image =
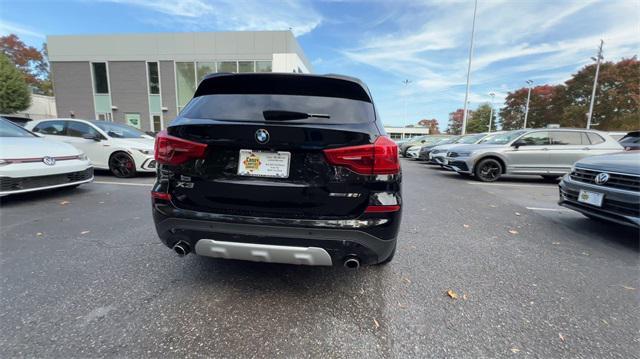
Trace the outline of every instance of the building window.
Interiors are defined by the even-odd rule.
[[[149,93],[152,94],[159,94],[160,92],[159,74],[158,67],[158,63],[156,62],[149,62],[147,63],[148,67],[148,73],[149,89]]]
[[[109,94],[108,78],[107,73],[106,63],[92,63],[93,70],[94,88],[96,94]]]
[[[197,65],[197,77],[198,83],[208,74],[217,72],[216,71],[216,66],[215,62],[198,62]]]
[[[189,102],[192,97],[194,93],[196,88],[195,67],[193,62],[176,62],[176,72],[177,88],[178,106],[179,112]]]
[[[218,62],[218,72],[231,72],[233,73],[238,72],[237,66],[237,62],[235,61],[221,61],[223,62]]]
[[[248,73],[255,72],[254,66],[254,62],[252,61],[239,61],[239,67],[238,72],[243,73]]]
[[[256,72],[272,72],[272,62],[270,61],[256,61]]]
[[[162,122],[161,115],[153,115],[152,117],[153,127],[153,131],[158,132],[162,130]]]

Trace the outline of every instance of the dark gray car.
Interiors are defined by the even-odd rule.
[[[560,183],[560,205],[583,213],[587,217],[600,219],[640,228],[640,153],[636,151],[589,157],[576,162],[570,173],[566,175]]]

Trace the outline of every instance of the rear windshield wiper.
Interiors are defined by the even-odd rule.
[[[271,121],[283,121],[304,119],[313,118],[321,118],[330,119],[331,116],[328,114],[317,114],[298,112],[293,111],[273,110],[267,110],[263,111],[264,120]]]

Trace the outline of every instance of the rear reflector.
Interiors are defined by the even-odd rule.
[[[398,205],[377,205],[372,206],[368,206],[365,210],[365,213],[378,213],[391,212],[395,212],[399,211],[401,207]]]
[[[157,134],[155,142],[155,160],[160,163],[171,165],[179,165],[191,159],[202,158],[204,157],[207,146],[206,144],[199,143],[168,135],[167,131],[162,131]]]
[[[334,166],[341,166],[346,167],[357,173],[366,175],[389,174],[395,174],[399,173],[400,167],[398,156],[398,149],[396,143],[385,136],[380,136],[373,144],[329,149],[324,150],[327,161]]]
[[[160,192],[156,192],[152,191],[151,194],[152,198],[155,199],[165,200],[170,201],[171,199],[171,195],[168,193]]]

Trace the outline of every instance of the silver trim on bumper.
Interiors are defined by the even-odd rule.
[[[277,263],[318,266],[331,266],[332,262],[331,258],[327,251],[321,248],[315,247],[302,247],[273,245],[246,243],[219,241],[208,239],[201,239],[196,243],[195,250],[196,254],[209,257],[242,260],[260,262]]]

